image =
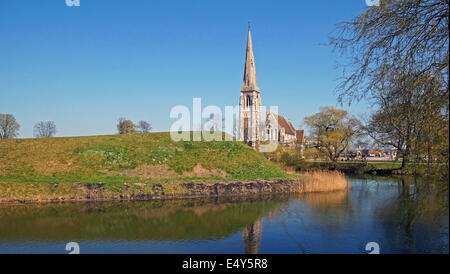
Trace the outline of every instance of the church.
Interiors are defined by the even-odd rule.
[[[256,149],[261,142],[276,142],[282,145],[289,146],[295,146],[298,136],[303,137],[303,130],[296,131],[293,125],[284,117],[278,114],[267,111],[265,114],[262,113],[261,94],[257,84],[255,64],[250,26],[249,25],[243,82],[240,93],[239,112],[239,140]]]

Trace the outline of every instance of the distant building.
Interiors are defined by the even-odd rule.
[[[394,148],[382,150],[378,150],[364,149],[359,146],[356,152],[356,159],[364,159],[368,158],[372,160],[396,160],[397,158],[397,148]]]

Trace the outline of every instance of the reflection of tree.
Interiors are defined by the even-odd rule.
[[[378,219],[383,221],[381,223],[385,231],[386,237],[396,244],[400,249],[415,252],[433,252],[433,250],[419,250],[416,248],[422,245],[417,241],[437,241],[441,240],[446,241],[444,236],[442,240],[435,236],[441,231],[448,231],[448,222],[442,228],[442,221],[445,217],[448,221],[448,193],[437,191],[436,187],[434,183],[416,179],[403,179],[398,184],[398,195],[382,203],[380,207],[376,209],[375,213]],[[444,242],[440,244],[448,250],[448,242]],[[428,229],[422,229],[425,225]]]
[[[242,235],[243,243],[246,254],[258,254],[259,252],[260,244],[262,233],[262,223],[263,219],[261,218],[243,228],[241,234]]]

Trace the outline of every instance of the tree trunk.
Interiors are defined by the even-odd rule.
[[[406,166],[407,162],[409,162],[408,157],[408,152],[410,151],[406,150],[405,151],[403,154],[401,169],[404,169]]]
[[[408,134],[406,138],[407,139],[405,148],[403,152],[402,164],[401,169],[404,169],[409,161],[409,156],[410,152],[411,144],[409,137],[410,135]]]

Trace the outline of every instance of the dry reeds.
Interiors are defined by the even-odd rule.
[[[338,171],[311,171],[302,173],[302,179],[299,184],[299,192],[303,193],[314,192],[320,192],[331,191],[344,190],[351,187],[351,186],[344,174]]]

